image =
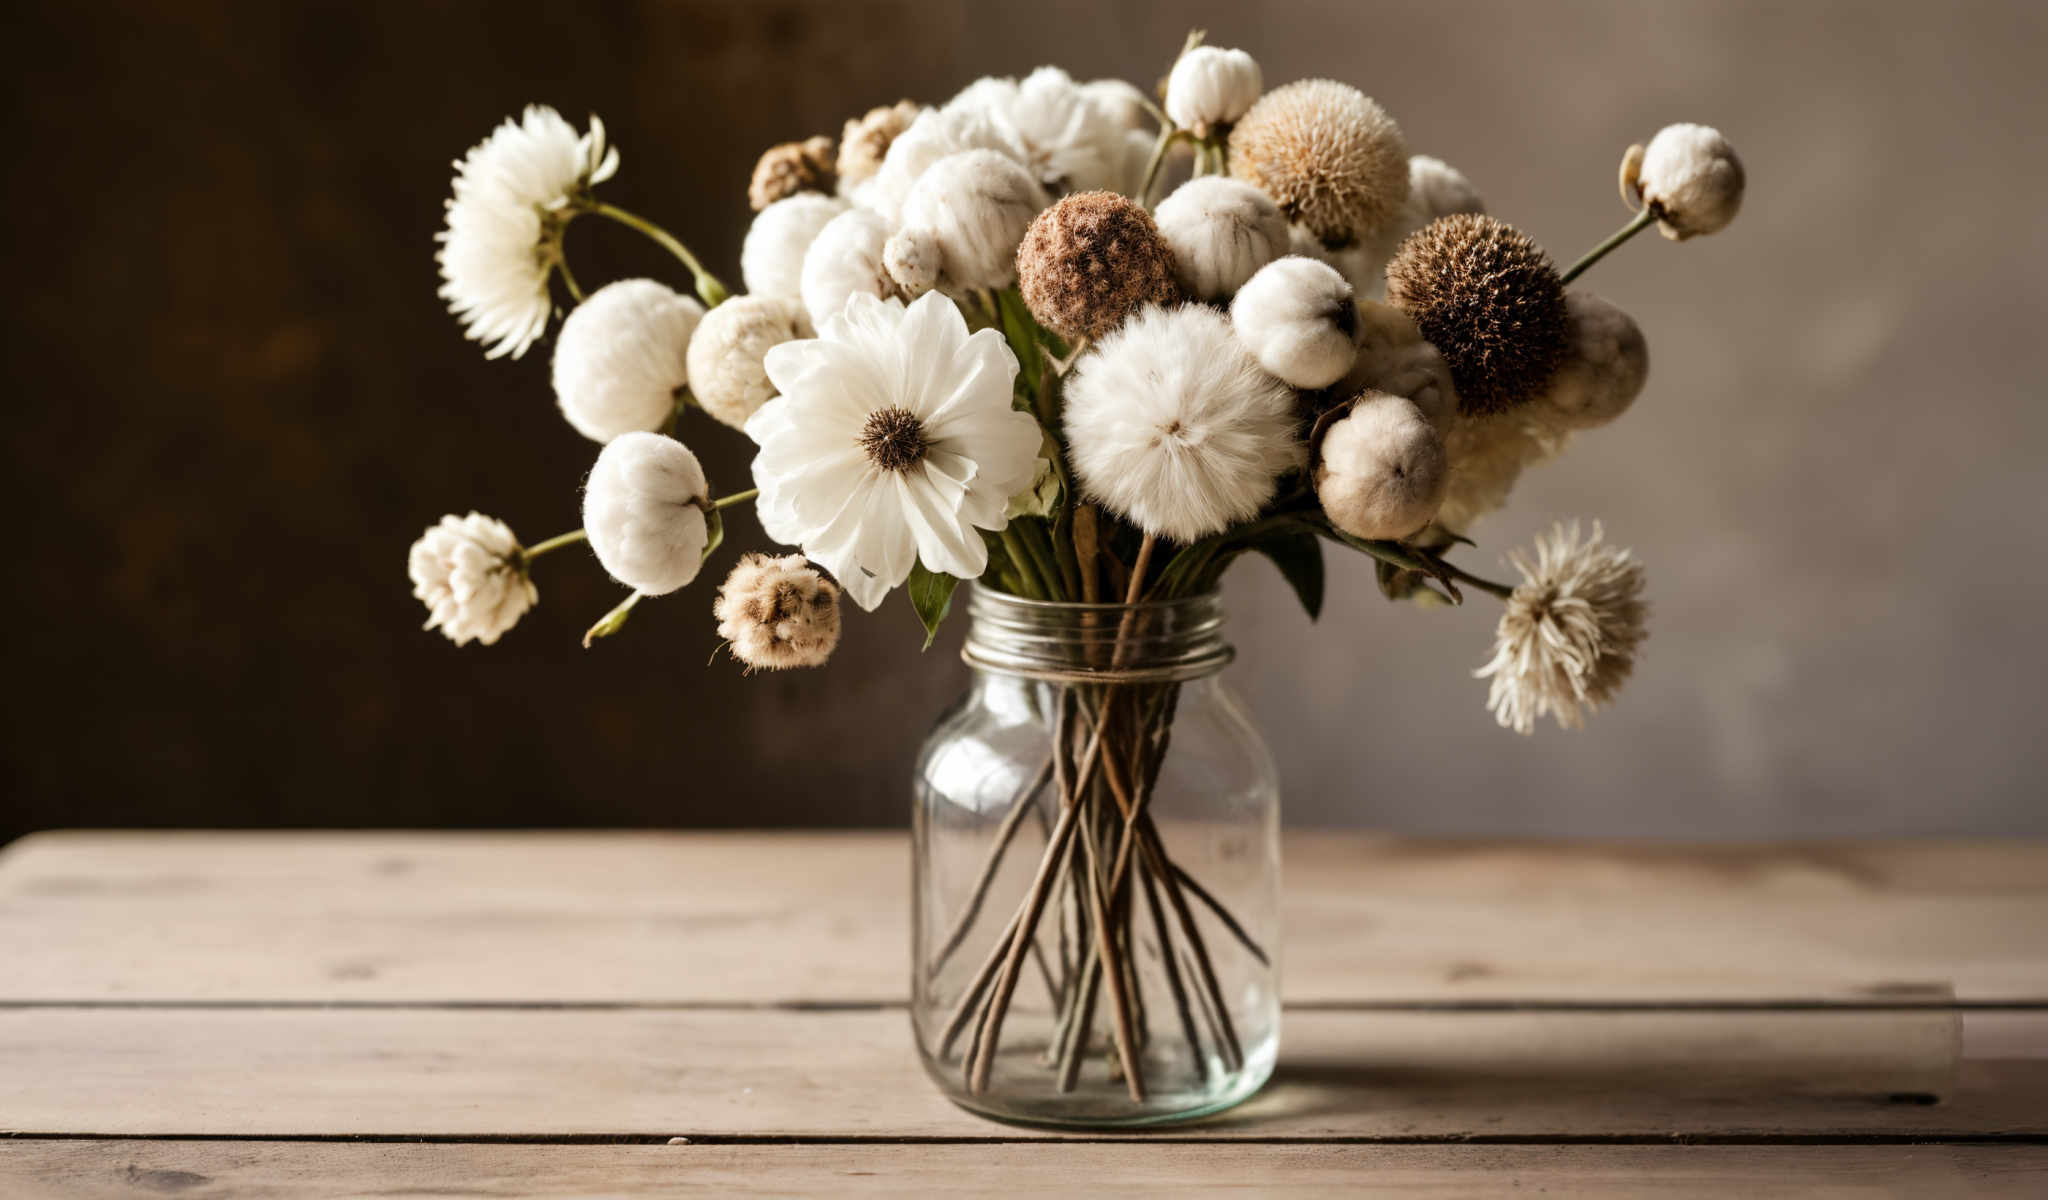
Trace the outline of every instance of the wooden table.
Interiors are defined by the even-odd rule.
[[[1939,843],[1687,848],[1412,841],[1299,833],[1287,843],[1286,1027],[1279,1073],[1263,1094],[1228,1115],[1156,1133],[1078,1137],[993,1124],[952,1107],[918,1073],[905,1016],[907,849],[904,835],[60,833],[30,836],[0,854],[0,1196],[210,1196],[1067,1193],[1155,1185],[1177,1193],[1430,1190],[1435,1197],[1543,1190],[1562,1195],[2048,1195],[2048,845]]]

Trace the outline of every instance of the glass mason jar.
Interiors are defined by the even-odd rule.
[[[1166,1122],[1218,1111],[1251,1096],[1273,1070],[1278,1044],[1278,780],[1266,743],[1219,673],[1232,658],[1217,594],[1131,605],[1040,602],[974,587],[964,656],[975,672],[968,693],[940,718],[920,754],[915,782],[912,1018],[924,1068],[951,1100],[985,1115],[1019,1122],[1098,1127]]]

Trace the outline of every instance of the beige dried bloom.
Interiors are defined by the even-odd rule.
[[[1658,220],[1661,234],[1674,241],[1716,232],[1728,225],[1738,213],[1746,184],[1745,170],[1729,143],[1717,129],[1683,122],[1662,128],[1646,147],[1632,146],[1623,160],[1621,181],[1624,197],[1647,208]]]
[[[1558,455],[1570,437],[1565,430],[1537,418],[1537,406],[1532,405],[1503,414],[1456,417],[1444,433],[1446,453],[1450,471],[1445,496],[1436,521],[1447,530],[1468,534],[1478,519],[1502,508],[1524,468]]]
[[[838,148],[836,174],[842,187],[850,187],[870,178],[877,172],[895,138],[908,128],[922,110],[921,105],[905,98],[894,104],[872,108],[861,116],[845,122]]]
[[[1567,355],[1539,405],[1545,417],[1560,428],[1587,429],[1606,424],[1625,412],[1645,385],[1649,363],[1646,338],[1628,313],[1591,292],[1573,291],[1566,294],[1572,333]]]
[[[801,192],[832,192],[836,183],[835,144],[831,138],[820,135],[798,142],[783,143],[770,148],[757,162],[750,181],[748,196],[751,208],[758,213],[776,201]]]
[[[1449,360],[1463,412],[1469,416],[1503,412],[1542,394],[1566,353],[1570,326],[1562,283],[1546,254],[1529,238],[1497,219],[1477,214],[1456,214],[1434,221],[1404,242],[1387,268],[1388,301],[1410,314],[1424,335]]]
[[[1361,300],[1356,303],[1357,325],[1355,359],[1338,386],[1340,395],[1352,396],[1366,389],[1408,398],[1440,433],[1447,432],[1458,418],[1458,397],[1447,360],[1435,346],[1424,340],[1413,319],[1394,306],[1370,300]]]
[[[794,299],[750,295],[731,298],[705,314],[690,341],[686,364],[691,390],[698,404],[713,418],[736,429],[743,427],[756,410],[776,394],[763,363],[768,351],[781,343],[815,336],[815,330],[803,305]]]
[[[1179,297],[1173,256],[1151,215],[1133,201],[1110,191],[1071,194],[1038,215],[1027,231],[1017,253],[1017,276],[1022,299],[1040,324],[1067,339],[1098,338],[1110,332],[1132,312],[1146,304],[1168,304]]]
[[[1266,94],[1233,126],[1229,141],[1231,173],[1265,190],[1291,220],[1303,226],[1329,246],[1338,247],[1371,238],[1400,219],[1409,189],[1409,154],[1399,128],[1383,108],[1355,88],[1329,80],[1311,79],[1288,84]]]
[[[800,555],[772,556],[751,552],[741,558],[719,590],[713,608],[718,634],[729,643],[732,653],[751,669],[779,670],[823,665],[836,647],[840,633],[839,586]]]
[[[1637,651],[1646,637],[1643,569],[1630,552],[1602,545],[1603,531],[1596,521],[1591,538],[1581,542],[1577,521],[1536,539],[1534,563],[1519,549],[1509,559],[1524,579],[1508,600],[1497,629],[1494,656],[1474,675],[1491,680],[1488,707],[1502,726],[1527,736],[1541,717],[1551,714],[1562,729],[1580,728],[1584,711],[1606,704],[1631,672]]]
[[[506,523],[473,511],[463,518],[450,514],[424,532],[409,550],[408,569],[414,594],[430,611],[425,629],[438,629],[458,647],[471,641],[490,646],[538,601],[538,592],[529,575],[525,555]]]

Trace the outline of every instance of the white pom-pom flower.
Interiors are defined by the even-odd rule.
[[[960,578],[977,578],[987,566],[987,547],[978,531],[1006,528],[1006,503],[1033,481],[1042,435],[1034,418],[1011,407],[1017,361],[1000,333],[990,328],[971,333],[952,301],[935,292],[908,305],[857,294],[821,326],[819,338],[785,343],[767,354],[766,371],[780,395],[762,406],[745,428],[760,448],[753,465],[761,527],[777,542],[798,547],[837,578],[848,596],[867,611],[908,578],[913,563]]]
[[[1206,138],[1215,126],[1233,123],[1251,107],[1263,90],[1262,72],[1256,61],[1245,51],[1200,45],[1179,58],[1166,81],[1165,111],[1175,124]]]
[[[1623,310],[1591,292],[1569,291],[1565,297],[1573,334],[1569,352],[1541,400],[1542,406],[1563,429],[1589,429],[1608,423],[1626,411],[1643,388],[1648,372],[1647,340],[1633,319]]]
[[[1051,203],[1047,193],[1021,164],[994,151],[972,150],[946,157],[926,171],[903,203],[901,227],[885,247],[884,262],[900,286],[915,294],[935,285],[947,289],[1002,288],[1014,281],[1017,249],[1035,216]]]
[[[949,106],[943,109],[926,109],[890,145],[878,173],[857,191],[857,200],[892,222],[899,220],[903,204],[925,172],[936,163],[955,154],[974,149],[991,150],[1022,164],[1027,156],[1015,130],[983,108],[969,105]]]
[[[1623,193],[1643,205],[1657,218],[1663,236],[1673,240],[1714,233],[1727,226],[1738,213],[1746,183],[1745,170],[1729,143],[1717,129],[1683,122],[1660,129],[1646,148],[1632,147],[1623,167]]]
[[[1183,184],[1158,205],[1154,218],[1175,255],[1180,280],[1191,295],[1208,301],[1229,297],[1266,264],[1286,253],[1289,245],[1288,223],[1273,200],[1248,182],[1221,176],[1202,176]]]
[[[1476,187],[1464,174],[1443,160],[1425,155],[1414,155],[1409,160],[1409,189],[1404,220],[1405,236],[1439,218],[1460,213],[1482,213],[1486,211],[1483,199]]]
[[[1059,67],[1040,67],[1020,81],[1007,78],[984,78],[976,81],[947,103],[948,110],[972,110],[1006,131],[1022,162],[1041,185],[1054,192],[1094,190],[1115,187],[1123,157],[1123,135],[1130,130],[1127,96],[1078,83]]]
[[[1273,495],[1277,476],[1299,461],[1300,448],[1295,435],[1294,392],[1263,370],[1233,335],[1227,318],[1204,305],[1142,309],[1083,358],[1065,385],[1064,425],[1077,478],[1090,497],[1149,533],[1187,544],[1254,515]]]
[[[1231,320],[1237,336],[1264,369],[1295,388],[1318,389],[1339,381],[1354,364],[1357,320],[1352,287],[1334,267],[1305,257],[1289,256],[1275,260],[1255,273],[1236,294],[1231,306]]]
[[[462,518],[451,514],[425,531],[409,550],[408,569],[414,594],[430,611],[425,629],[437,629],[458,646],[474,641],[488,646],[516,624],[520,617],[537,602],[538,593],[527,572],[522,551],[510,528],[502,521],[473,512]]]
[[[658,433],[636,432],[619,436],[604,447],[586,482],[583,511],[585,533],[594,552],[611,577],[644,595],[661,596],[687,585],[699,574],[708,543],[708,484],[695,455],[678,441]]]
[[[814,192],[803,192],[780,199],[764,208],[753,220],[742,243],[741,268],[747,292],[757,296],[800,298],[803,267],[808,249],[828,223],[848,208],[846,200]]]
[[[1105,78],[1080,85],[1082,93],[1109,126],[1128,132],[1146,132],[1149,144],[1153,124],[1152,113],[1144,93],[1134,85],[1122,79]]]
[[[731,298],[705,314],[690,342],[687,361],[692,393],[700,407],[713,418],[733,428],[742,428],[759,407],[775,394],[763,364],[768,350],[785,342],[814,336],[814,328],[802,304],[795,299],[747,295]]]
[[[593,116],[588,133],[580,134],[552,108],[533,104],[518,121],[508,119],[457,163],[445,228],[436,235],[441,244],[436,256],[443,282],[438,293],[464,325],[466,338],[488,344],[487,358],[520,357],[544,331],[552,308],[547,281],[558,258],[563,209],[591,186],[613,176],[619,164],[618,151],[606,145],[603,124]]]
[[[677,393],[687,382],[687,350],[704,311],[701,305],[650,279],[616,281],[593,293],[566,317],[557,339],[552,367],[552,380],[558,404],[571,425],[586,437],[605,443],[626,432],[656,430],[672,416]]]
[[[801,299],[815,326],[838,312],[848,296],[858,293],[884,298],[892,294],[896,286],[884,264],[883,253],[891,230],[887,221],[870,210],[855,208],[835,216],[819,233],[806,255],[801,278]]]
[[[1366,539],[1402,539],[1419,532],[1434,518],[1445,493],[1448,473],[1443,438],[1409,399],[1382,393],[1364,392],[1351,405],[1348,412],[1328,426],[1319,445],[1313,479],[1317,495],[1327,517],[1338,530]]]
[[[1563,729],[1580,727],[1584,710],[1599,708],[1610,699],[1631,672],[1637,651],[1646,637],[1645,573],[1631,552],[1602,545],[1603,531],[1596,522],[1590,539],[1582,541],[1576,521],[1536,540],[1534,562],[1518,549],[1509,558],[1524,580],[1515,588],[1498,625],[1494,655],[1475,675],[1491,679],[1488,706],[1500,724],[1527,736],[1541,717],[1552,714]]]

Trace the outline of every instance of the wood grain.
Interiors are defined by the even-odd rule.
[[[883,1003],[905,994],[907,848],[902,834],[192,834],[63,833],[30,836],[0,856],[0,1001],[67,1001],[741,1003]],[[2048,1004],[2048,845],[2027,842],[1681,847],[1411,841],[1360,835],[1293,833],[1286,844],[1287,998],[1292,1004],[1522,1002],[1847,1002],[1933,1000]]]
[[[918,1072],[904,1015],[895,1011],[681,1010],[89,1009],[57,1007],[0,1011],[0,1133],[148,1136],[379,1136],[939,1138],[1036,1138],[1054,1135],[997,1126],[952,1107]],[[2048,1048],[2048,1031],[2004,1036],[2000,1058],[1959,1058],[1956,1012],[1691,1013],[1473,1013],[1305,1012],[1289,1016],[1275,1082],[1251,1102],[1220,1117],[1162,1135],[1233,1139],[1918,1138],[2048,1136],[2048,1057],[2020,1058],[2022,1044]]]
[[[158,1200],[166,1194],[217,1200],[422,1195],[573,1198],[635,1196],[892,1196],[1047,1197],[1167,1189],[1177,1196],[1271,1197],[1332,1194],[1460,1200],[1524,1192],[1577,1197],[1779,1198],[1918,1197],[2033,1198],[2048,1190],[2048,1148],[2029,1146],[1827,1146],[1823,1147],[1619,1146],[1102,1145],[1098,1144],[548,1146],[75,1141],[0,1143],[0,1192],[27,1200]]]

